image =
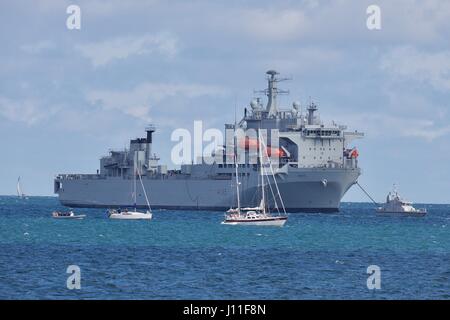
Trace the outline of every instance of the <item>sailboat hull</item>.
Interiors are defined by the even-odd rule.
[[[148,220],[152,219],[152,213],[134,212],[123,212],[119,213],[113,213],[109,215],[110,220],[111,219],[126,220]]]
[[[85,215],[75,215],[73,216],[54,216],[51,218],[58,219],[67,219],[80,220],[85,218],[87,216]]]
[[[260,226],[284,226],[287,220],[287,217],[269,217],[271,218],[255,219],[227,219],[222,222],[222,224],[231,225],[239,225]]]

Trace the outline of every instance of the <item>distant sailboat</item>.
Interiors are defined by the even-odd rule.
[[[134,220],[148,220],[152,219],[152,214],[150,205],[146,191],[143,183],[142,178],[140,171],[137,166],[135,162],[135,167],[133,181],[133,193],[134,207],[134,211],[129,211],[128,209],[120,210],[113,209],[108,211],[108,215],[110,219]],[[137,211],[137,193],[136,180],[136,176],[138,176],[145,198],[146,202],[148,208],[146,212],[141,212]],[[135,160],[137,157],[135,154]]]
[[[17,182],[17,195],[18,197],[23,199],[27,199],[26,195],[23,192],[20,181],[21,179],[19,175]]]

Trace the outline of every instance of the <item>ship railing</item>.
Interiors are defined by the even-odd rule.
[[[327,163],[311,165],[294,164],[294,168],[295,166],[299,168],[319,169],[342,169],[357,168],[357,166],[346,165],[345,163],[331,162],[333,163]],[[294,163],[290,163],[290,166],[292,166],[293,164]]]
[[[345,169],[346,168],[353,169],[358,167],[358,160],[355,158],[350,158],[352,159],[345,158],[344,161],[343,165]]]
[[[292,125],[288,125],[285,127],[289,130],[296,131],[300,131],[302,128],[303,127],[299,124],[290,124]]]
[[[59,174],[58,176],[57,174],[57,179],[62,180],[99,180],[106,179],[106,177],[105,175],[95,174]]]

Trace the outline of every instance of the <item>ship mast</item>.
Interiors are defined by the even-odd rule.
[[[257,92],[266,94],[268,98],[266,109],[266,113],[267,113],[269,118],[272,117],[276,117],[279,111],[277,101],[277,96],[280,94],[289,94],[289,91],[283,90],[278,89],[277,84],[279,82],[292,79],[288,78],[277,78],[278,72],[274,70],[270,70],[265,73],[268,75],[267,81],[268,79],[268,88],[262,91],[257,91]]]

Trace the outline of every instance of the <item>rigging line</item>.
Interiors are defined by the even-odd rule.
[[[277,210],[278,214],[280,214],[280,212],[277,201],[276,196],[271,185],[271,182],[269,177],[267,173],[266,175],[266,170],[264,167],[264,172],[267,179],[268,184],[271,192],[272,197],[274,201],[274,205],[276,210]]]
[[[356,183],[359,187],[367,196],[376,206],[379,206],[379,202],[378,204],[368,193],[359,183],[357,180]]]
[[[276,189],[278,193],[278,197],[280,200],[283,210],[283,211],[286,216],[286,211],[283,199],[282,200],[281,194],[279,189],[278,184],[276,181],[275,174],[273,170],[272,165],[270,160],[269,158],[270,167],[273,177]]]
[[[281,197],[280,196],[275,194],[271,185],[270,179],[268,173],[267,176],[266,176],[271,190],[272,196],[274,200],[274,203],[276,210],[277,208],[278,214],[281,214],[280,209],[278,205],[278,200],[276,199]],[[269,167],[271,168],[272,178],[275,185],[276,183],[276,179],[273,173],[273,171],[271,167],[270,159],[268,159],[269,163]],[[267,151],[266,149],[266,153],[268,157]]]
[[[286,212],[284,202],[281,196],[280,189],[279,191],[278,185],[276,180],[275,175],[270,158],[268,155],[267,151],[267,147],[265,150],[265,152],[267,155],[271,171],[273,177],[277,192],[278,192],[278,196],[280,200],[283,210],[283,211],[286,216]],[[263,146],[265,146],[264,142],[262,140]]]
[[[277,197],[274,192],[270,182],[270,178],[266,175],[271,192],[272,196],[274,200],[275,209],[276,209],[279,215],[281,214],[278,204]],[[275,179],[276,178],[272,177],[274,179],[274,183],[276,183]],[[269,166],[271,166],[270,162],[269,161]]]
[[[141,175],[138,169],[138,174],[139,178],[144,194],[149,210],[150,211],[152,211],[151,208],[149,200],[147,195],[146,190],[143,183]]]
[[[280,213],[280,211],[278,205],[277,197],[274,192],[273,190],[269,176],[266,170],[266,166],[267,164],[265,161],[264,164],[261,164],[264,176],[265,176],[271,192],[272,198],[274,202],[274,206],[278,213],[279,215]],[[267,150],[265,147],[264,150],[265,156],[267,156],[269,162],[269,166],[271,166],[269,157],[268,156]],[[274,176],[273,178],[275,183],[276,183]],[[262,141],[263,146],[264,148],[264,144]],[[264,179],[264,178],[265,177],[261,178]]]

